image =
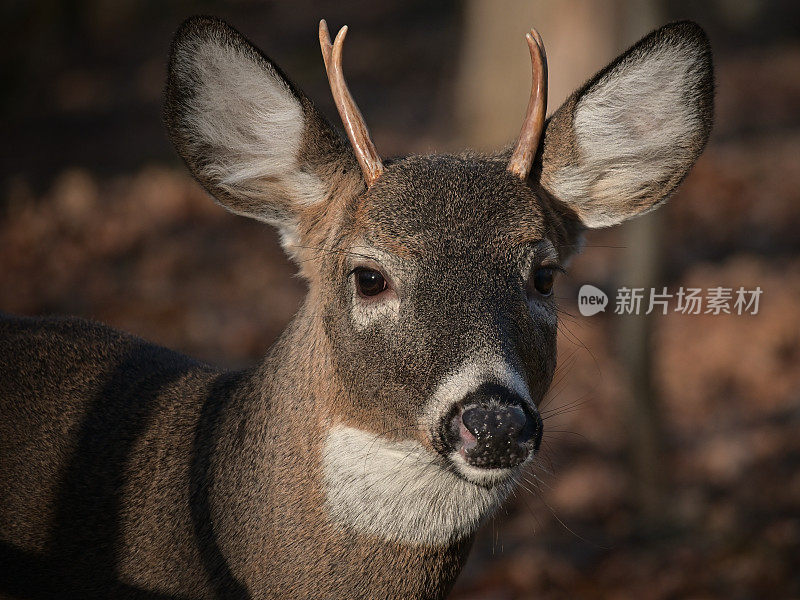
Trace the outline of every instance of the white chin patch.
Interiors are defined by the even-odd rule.
[[[440,465],[438,456],[414,440],[391,441],[369,432],[341,425],[330,430],[323,448],[323,468],[327,506],[334,521],[351,527],[360,533],[408,545],[445,546],[475,532],[479,525],[505,498],[512,486],[512,480],[505,474],[497,485],[488,488],[468,482]],[[485,481],[484,486],[492,482],[475,477],[472,481]],[[491,471],[465,466],[476,471]]]

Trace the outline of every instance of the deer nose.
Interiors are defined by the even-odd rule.
[[[467,430],[479,440],[487,440],[493,437],[521,441],[520,436],[527,422],[526,415],[520,406],[487,407],[478,405],[466,408],[462,414],[462,420]]]
[[[527,407],[522,399],[505,388],[491,384],[486,384],[465,398],[460,411],[453,419],[452,429],[459,428],[456,443],[457,449],[468,464],[482,468],[509,468],[524,462],[530,453],[537,451],[541,440],[542,430],[541,419],[536,411]]]

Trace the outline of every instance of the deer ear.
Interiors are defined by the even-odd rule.
[[[217,201],[232,212],[273,224],[279,228],[285,246],[290,251],[298,236],[298,228],[303,215],[327,201],[337,187],[345,183],[352,189],[363,188],[363,181],[351,149],[338,137],[305,96],[292,85],[276,65],[235,30],[223,21],[207,17],[196,17],[188,20],[180,27],[172,43],[165,97],[165,118],[170,139],[194,176]]]
[[[540,183],[548,192],[575,212],[587,228],[611,226],[653,209],[674,191],[702,152],[710,133],[713,117],[713,69],[709,42],[703,30],[694,23],[686,21],[667,25],[649,34],[594,77],[567,100],[549,120],[544,134]]]

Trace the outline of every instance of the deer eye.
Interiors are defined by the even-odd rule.
[[[360,268],[355,271],[356,286],[359,293],[363,296],[368,297],[375,296],[387,289],[387,284],[383,275],[378,271],[365,268]]]
[[[541,295],[545,297],[549,296],[552,294],[555,275],[555,269],[548,267],[540,267],[535,270],[528,284],[529,297],[532,292],[532,288]]]

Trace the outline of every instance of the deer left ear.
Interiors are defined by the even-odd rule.
[[[292,85],[276,65],[226,22],[203,16],[188,19],[177,32],[172,45],[165,99],[165,118],[170,138],[194,176],[218,202],[232,212],[272,224],[278,228],[285,248],[293,256],[297,255],[304,219],[312,225],[334,196],[354,195],[363,189],[364,184],[353,152],[334,132],[304,95]]]
[[[575,212],[585,227],[593,228],[611,226],[655,208],[675,190],[700,155],[709,137],[713,119],[713,70],[710,46],[704,31],[695,23],[686,21],[667,25],[649,34],[594,77],[566,101],[547,123],[543,141],[540,184],[552,195]]]

